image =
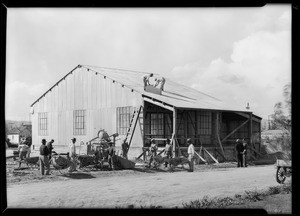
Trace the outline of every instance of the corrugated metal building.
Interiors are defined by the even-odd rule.
[[[219,160],[230,159],[235,157],[233,149],[234,140],[238,138],[245,139],[254,152],[259,152],[260,146],[260,126],[261,118],[249,111],[233,108],[218,99],[193,89],[174,82],[167,78],[162,94],[157,94],[145,91],[142,77],[148,73],[134,71],[79,65],[60,80],[31,105],[33,145],[39,146],[43,138],[48,140],[55,139],[55,148],[66,148],[72,137],[76,137],[78,146],[81,141],[85,143],[95,137],[100,129],[105,129],[109,134],[120,133],[116,143],[117,148],[121,146],[121,141],[125,136],[134,115],[141,108],[137,119],[137,123],[130,146],[129,157],[136,157],[143,152],[143,147],[148,147],[150,138],[157,138],[160,147],[164,146],[164,139],[172,137],[174,141],[173,150],[179,153],[186,150],[185,140],[188,136],[194,141],[197,151],[204,147]]]

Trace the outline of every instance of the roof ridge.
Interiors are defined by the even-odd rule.
[[[156,75],[160,75],[159,74],[150,72],[139,71],[124,69],[116,68],[104,67],[100,66],[86,65],[80,65],[83,67],[90,67],[99,68],[112,70],[125,71],[135,73],[147,74],[151,74],[151,73]]]

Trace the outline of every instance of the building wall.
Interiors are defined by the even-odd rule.
[[[20,140],[20,138],[19,134],[8,134],[10,135],[6,135],[8,136],[6,137],[10,139],[10,143],[15,144],[19,144]]]
[[[118,83],[114,82],[110,79],[101,75],[83,68],[76,68],[71,74],[67,76],[55,86],[37,102],[33,105],[32,124],[32,142],[35,147],[40,146],[41,140],[44,139],[48,140],[55,139],[54,148],[66,151],[68,145],[73,137],[77,138],[76,146],[80,147],[80,142],[84,143],[81,147],[81,151],[86,151],[86,142],[97,136],[99,129],[105,129],[109,135],[115,133],[117,129],[116,120],[116,111],[117,107],[132,106],[137,108],[143,104],[141,94],[134,92]],[[73,135],[73,110],[86,110],[86,135]],[[38,113],[42,112],[48,113],[48,134],[43,136],[38,136]],[[131,146],[133,149],[137,146],[141,150],[142,144],[142,139],[140,130],[141,126],[138,124],[136,128],[136,132],[133,138]],[[125,136],[120,135],[115,142],[117,147],[121,145],[121,141]]]

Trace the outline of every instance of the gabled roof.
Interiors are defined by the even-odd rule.
[[[144,91],[143,76],[151,73],[127,70],[93,66],[83,65],[79,65],[75,68],[59,81],[59,82],[72,73],[77,67],[81,67],[86,69],[87,73],[92,72],[105,76],[109,79],[113,80],[117,83],[119,83],[132,90],[140,93],[144,97],[150,98],[169,105],[173,106],[177,108],[190,109],[198,109],[219,110],[234,111],[251,112],[251,111],[231,106],[216,98],[192,88],[173,81],[167,77],[163,77],[166,79],[164,90],[161,95]],[[54,87],[57,83],[50,88],[47,92],[42,95],[43,96]],[[32,107],[41,97],[31,105]],[[155,75],[160,75],[158,74],[152,73]]]

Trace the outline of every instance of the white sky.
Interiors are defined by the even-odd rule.
[[[274,4],[258,8],[114,8],[89,8],[83,9],[75,8],[71,9],[61,8],[8,8],[7,27],[6,102],[6,119],[17,120],[29,120],[29,108],[32,103],[61,78],[79,64],[92,65],[158,73],[186,85],[197,89],[243,109],[249,101],[253,113],[264,118],[273,113],[273,108],[275,103],[283,100],[283,86],[291,81],[291,4]]]

